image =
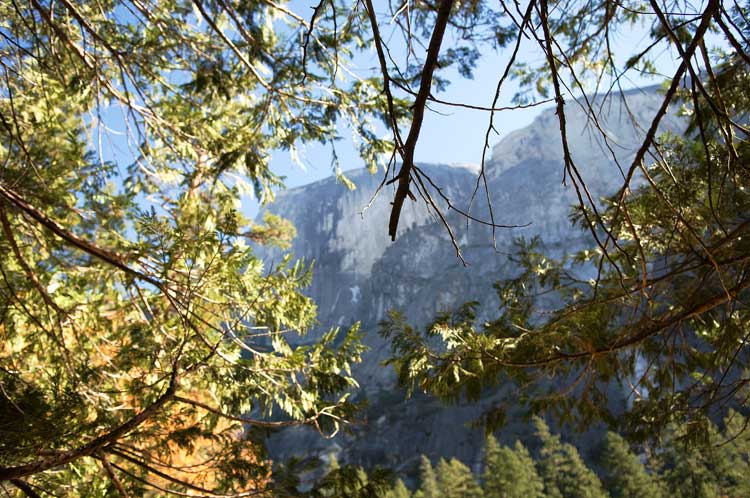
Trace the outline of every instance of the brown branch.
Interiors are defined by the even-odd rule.
[[[461,253],[460,246],[452,230],[450,225],[440,209],[434,201],[427,189],[418,171],[415,169],[414,174],[417,181],[416,187],[418,192],[429,208],[431,207],[440,219],[440,221],[447,230],[450,240],[456,252],[456,256],[462,263],[465,268],[468,264]]]
[[[113,468],[105,454],[101,454],[97,457],[102,463],[105,470],[121,497],[122,498],[130,498],[127,492],[124,488],[121,482],[115,473]]]
[[[34,490],[29,484],[24,481],[20,479],[11,479],[10,481],[14,486],[20,490],[27,496],[30,498],[41,498],[41,496],[37,493]]]
[[[687,70],[694,53],[709,27],[712,17],[720,5],[720,0],[710,0],[703,14],[699,25],[688,48],[685,52],[681,62],[672,78],[670,86],[666,92],[661,105],[653,119],[644,139],[633,160],[626,175],[625,180],[619,194],[619,204],[621,205],[628,194],[630,184],[635,173],[644,159],[647,152],[654,142],[658,128],[667,111],[668,107],[675,95],[683,76]],[[613,224],[617,217],[617,212],[613,220]]]
[[[621,328],[620,332],[636,329],[641,331],[632,335],[616,334],[620,337],[608,346],[591,350],[568,353],[561,352],[547,357],[527,362],[520,362],[506,361],[493,355],[492,359],[502,366],[527,368],[532,367],[539,367],[560,362],[606,354],[611,354],[634,345],[650,337],[658,334],[688,319],[712,310],[736,298],[739,293],[750,286],[750,278],[746,278],[738,283],[726,292],[719,293],[714,296],[680,312],[672,314],[667,313],[659,319],[645,318],[642,324],[629,324]]]
[[[441,0],[423,68],[419,91],[414,103],[412,123],[403,151],[403,162],[398,175],[398,186],[395,194],[389,222],[389,234],[392,240],[395,240],[401,211],[405,200],[408,196],[415,149],[424,116],[425,107],[430,94],[433,73],[438,64],[438,58],[444,34],[454,0]]]
[[[58,306],[44,288],[36,275],[29,266],[23,257],[17,244],[9,221],[5,209],[0,204],[0,223],[6,238],[17,261],[23,270],[27,277],[32,283],[42,297],[45,303],[52,308],[59,314],[64,314],[63,310]]]
[[[145,281],[163,291],[163,284],[157,279],[127,265],[125,256],[101,247],[89,242],[75,234],[67,230],[54,220],[28,202],[16,192],[0,184],[0,198],[5,200],[28,215],[33,219],[56,235],[77,248],[121,270],[132,277]]]
[[[748,66],[750,66],[750,57],[733,34],[722,17],[721,12],[714,15],[716,21],[739,57],[741,57]],[[727,12],[727,19],[729,23],[739,31],[739,29],[732,20],[731,16]],[[721,11],[726,12],[722,5]]]
[[[173,489],[169,489],[147,480],[112,462],[112,466],[124,474],[128,475],[131,478],[145,485],[161,491],[165,496],[170,495],[187,497],[192,498],[235,498],[257,496],[266,493],[268,489],[254,490],[245,492],[235,493],[230,495],[222,494],[197,494],[193,492],[188,493],[177,491]]]
[[[468,212],[456,207],[450,199],[432,179],[429,175],[425,173],[422,169],[415,165],[414,166],[415,173],[418,173],[419,177],[426,179],[430,186],[436,190],[438,194],[446,203],[448,207],[448,210],[452,210],[469,220],[490,227],[494,229],[499,228],[524,228],[530,226],[531,222],[519,225],[517,224],[511,225],[494,223],[494,221],[489,221],[483,220],[472,215]]]
[[[203,409],[209,412],[220,416],[227,419],[244,423],[254,426],[268,428],[274,428],[296,426],[312,423],[325,413],[319,413],[312,417],[303,420],[281,421],[274,422],[251,419],[243,417],[231,415],[211,406],[201,402],[179,396],[173,396],[173,401],[184,403]]]
[[[531,0],[528,6],[518,33],[514,48],[501,76],[497,83],[491,108],[489,121],[485,135],[484,148],[483,146],[480,167],[480,172],[477,178],[475,187],[470,198],[466,212],[470,212],[474,200],[481,184],[483,184],[492,227],[493,248],[497,246],[496,241],[496,232],[494,224],[494,213],[486,173],[486,156],[489,145],[490,134],[494,130],[495,108],[499,99],[503,85],[509,76],[512,67],[517,57],[526,27],[529,23],[535,2]]]
[[[519,104],[507,106],[485,106],[473,104],[443,100],[430,95],[427,100],[429,102],[446,106],[493,113],[511,110],[527,109],[554,102],[555,98],[549,98],[525,104]],[[416,97],[418,93],[396,80],[392,80],[393,84],[403,91]],[[494,100],[496,105],[497,99]]]
[[[371,0],[364,0],[373,33],[373,37],[383,78],[383,90],[386,96],[389,117],[396,147],[403,158],[403,142],[400,136],[397,119],[394,108],[392,93],[390,87],[391,79],[389,74],[381,37],[373,5]]]
[[[112,447],[108,447],[105,451],[124,459],[137,466],[142,468],[147,472],[173,483],[203,493],[211,493],[211,490],[201,487],[181,479],[179,479],[166,473],[154,468],[146,462],[126,454]],[[106,461],[106,457],[102,455],[101,458],[103,462]]]
[[[604,223],[598,211],[596,203],[589,190],[572,157],[567,138],[567,126],[564,108],[564,101],[561,90],[559,74],[557,70],[557,62],[554,54],[553,43],[560,48],[549,30],[548,9],[547,0],[541,0],[540,14],[543,33],[543,38],[539,38],[534,32],[534,36],[545,54],[551,73],[557,105],[557,112],[564,158],[563,184],[569,174],[584,218],[591,234],[602,254],[602,258],[608,260],[623,281],[622,272],[607,250],[606,242],[602,242],[596,228],[597,224],[603,229],[615,247],[619,249],[617,240]],[[592,211],[597,223],[592,220],[586,208],[586,203],[583,198],[584,194]],[[576,77],[569,60],[565,59],[566,63],[571,69],[571,74]],[[598,289],[599,274],[595,283]],[[565,52],[560,49],[561,54],[565,58]],[[607,135],[602,131],[602,137]],[[620,249],[621,253],[628,254]],[[591,109],[590,103],[587,109]]]
[[[309,25],[305,34],[304,40],[302,48],[303,52],[302,63],[302,69],[303,75],[300,84],[304,84],[308,76],[307,69],[308,47],[314,28],[316,20],[326,0],[320,0],[318,4],[313,9],[313,13],[310,20]]]
[[[248,68],[253,77],[267,92],[277,94],[301,102],[309,104],[317,104],[327,106],[335,105],[335,102],[304,97],[292,92],[288,92],[275,87],[271,83],[265,79],[250,61],[239,49],[236,45],[220,28],[207,12],[201,0],[191,0],[206,21],[209,26],[231,50],[238,58],[242,64]]]
[[[573,162],[567,138],[567,130],[566,117],[564,107],[565,103],[561,92],[559,75],[557,69],[557,62],[554,55],[552,44],[552,36],[549,29],[547,0],[541,0],[541,7],[540,11],[541,23],[544,35],[545,51],[555,94],[556,107],[556,114],[558,118],[563,149],[565,168],[566,173],[570,171],[573,167]]]
[[[152,416],[174,397],[177,386],[177,372],[174,370],[167,390],[153,403],[146,408],[111,431],[98,437],[86,444],[74,449],[60,452],[48,457],[44,457],[32,463],[11,467],[0,467],[0,481],[16,479],[46,471],[56,467],[64,466],[80,458],[94,455],[110,444],[134,429]]]

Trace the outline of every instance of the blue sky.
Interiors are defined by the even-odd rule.
[[[480,163],[490,113],[436,104],[426,113],[415,155],[416,161],[427,163]],[[439,99],[488,107],[492,102],[497,81],[506,64],[511,47],[498,53],[488,50],[478,62],[474,74],[474,79],[468,80],[451,71],[440,75],[452,81],[447,90],[436,95]],[[285,176],[287,187],[296,187],[328,177],[332,172],[330,147],[311,144],[299,149],[303,167],[294,162],[287,151],[274,151],[271,161],[272,169],[278,174]],[[113,159],[123,166],[133,159],[123,133],[124,121],[119,109],[110,108],[104,124],[116,131],[102,142],[106,159]],[[500,112],[495,114],[495,127],[500,133],[490,135],[490,147],[510,132],[528,125],[542,110],[552,105],[548,104],[537,107]],[[641,49],[648,43],[648,29],[644,25],[613,34],[615,53],[621,63],[631,54]],[[345,129],[344,138],[336,147],[340,165],[344,171],[364,167]],[[378,71],[374,48],[356,59],[363,75]],[[541,64],[539,49],[527,41],[519,54],[519,59],[533,64]],[[498,106],[512,105],[511,99],[518,89],[515,80],[506,81]],[[641,85],[658,83],[661,79],[640,78],[634,72],[630,79],[623,79],[622,84],[625,89]],[[657,62],[659,69],[667,73],[674,68],[673,54],[663,53]],[[311,12],[316,0],[294,0],[290,5],[299,13]],[[258,202],[251,198],[242,200],[245,215],[254,216],[258,209]],[[444,47],[450,47],[450,33],[444,42]],[[389,28],[386,24],[380,28],[386,35]]]
[[[415,155],[417,161],[427,163],[480,163],[485,136],[489,121],[489,112],[430,104],[431,111],[426,113]],[[436,97],[442,100],[485,106],[491,106],[497,82],[504,68],[511,51],[512,46],[499,53],[488,50],[479,61],[472,80],[465,79],[452,70],[440,75],[451,80],[450,86]],[[271,164],[276,172],[287,177],[286,187],[296,187],[331,176],[331,155],[330,148],[318,145],[309,145],[302,150],[304,169],[293,162],[287,152],[280,151],[275,154]],[[530,124],[537,115],[553,104],[546,104],[536,107],[499,112],[494,115],[495,127],[501,134],[491,133],[490,146],[494,145],[510,132]],[[632,54],[640,50],[648,44],[648,29],[644,26],[637,26],[631,30],[613,34],[615,49],[622,63]],[[335,148],[343,171],[364,166],[350,142],[343,139]],[[621,80],[624,89],[661,82],[662,78],[643,78],[634,73]],[[533,64],[541,62],[538,48],[528,44],[522,46],[518,59]],[[504,86],[498,106],[512,105],[511,98],[518,90],[518,85],[510,78]],[[676,67],[671,54],[662,53],[657,62],[657,67],[666,73]],[[374,48],[368,56],[364,55],[360,64],[363,71],[378,70]],[[307,12],[304,1],[292,2],[300,7],[299,12]],[[451,38],[445,38],[444,47],[450,46]]]

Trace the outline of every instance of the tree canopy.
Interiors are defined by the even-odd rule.
[[[27,494],[47,492],[83,496],[193,494],[246,496],[270,489],[269,466],[260,444],[260,431],[297,424],[310,424],[328,437],[342,428],[353,412],[348,390],[355,385],[349,370],[362,351],[355,327],[347,331],[331,330],[312,346],[292,348],[285,339],[287,332],[303,333],[315,323],[315,304],[299,292],[310,281],[310,267],[290,257],[266,267],[255,254],[253,244],[285,243],[293,233],[283,221],[269,216],[261,227],[242,217],[241,200],[248,191],[265,200],[280,181],[268,168],[268,152],[310,139],[329,140],[336,120],[334,111],[357,118],[376,92],[365,83],[349,93],[302,81],[305,75],[300,57],[277,32],[278,15],[286,17],[283,5],[238,3],[230,8],[196,2],[10,2],[0,5],[2,85],[0,113],[3,147],[0,157],[0,273],[0,389],[0,482],[10,482]],[[333,68],[328,49],[357,34],[342,21],[340,36],[322,43],[320,33],[310,34],[309,64]],[[106,140],[118,141],[113,148],[125,158],[107,155]],[[365,140],[367,151],[377,150],[378,140]]]
[[[242,217],[242,201],[249,194],[265,202],[283,181],[269,169],[269,155],[313,140],[334,147],[344,130],[351,130],[364,163],[374,171],[384,162],[384,182],[396,186],[388,232],[395,238],[402,204],[407,198],[422,199],[452,231],[440,208],[441,190],[413,162],[427,105],[466,105],[437,98],[449,66],[468,77],[483,50],[505,48],[510,60],[499,76],[495,101],[475,108],[489,114],[487,146],[503,85],[510,76],[522,83],[516,106],[555,102],[563,140],[564,176],[581,195],[576,219],[590,232],[597,247],[577,259],[600,268],[594,284],[577,280],[565,262],[548,261],[532,245],[519,251],[520,278],[498,285],[504,304],[501,317],[477,334],[467,308],[461,328],[441,327],[458,340],[433,368],[423,370],[423,344],[403,327],[392,327],[408,378],[433,391],[471,389],[509,369],[527,380],[529,366],[544,374],[564,363],[574,379],[571,399],[555,400],[562,413],[573,400],[584,415],[613,418],[602,409],[599,384],[579,379],[636,379],[630,419],[635,427],[663,425],[677,417],[700,418],[711,406],[742,394],[746,379],[737,371],[746,355],[747,165],[747,6],[718,2],[558,2],[408,1],[402,4],[323,0],[303,15],[275,0],[99,0],[10,0],[0,4],[0,138],[0,248],[0,481],[31,497],[43,492],[96,496],[192,493],[207,496],[296,493],[275,487],[255,433],[294,424],[309,424],[328,437],[343,428],[353,415],[351,366],[362,353],[356,330],[327,332],[314,346],[292,347],[285,334],[303,333],[315,324],[315,305],[299,292],[311,279],[308,266],[291,258],[265,266],[253,249],[263,243],[284,244],[292,234],[289,225],[271,216],[262,227]],[[586,99],[587,91],[615,91],[628,70],[651,71],[655,52],[666,47],[679,55],[662,102],[631,165],[623,169],[623,188],[604,208],[588,196],[567,146],[565,112],[572,93],[581,92],[595,127],[597,113]],[[693,135],[657,142],[656,130],[669,105],[679,99],[693,118]],[[646,23],[653,45],[625,60],[609,46],[613,32]],[[346,493],[351,481],[362,496],[385,488],[343,468],[321,493]],[[549,321],[534,316],[534,295],[553,287],[567,305]],[[356,71],[357,56],[372,48],[379,64],[374,71]],[[449,204],[469,219],[500,229],[490,208],[487,221]],[[711,53],[708,32],[723,38],[724,53]],[[519,59],[520,45],[529,44],[541,58]],[[630,189],[636,175],[646,179],[644,188]],[[404,38],[385,36],[384,25]],[[334,158],[333,170],[346,182]],[[484,180],[484,159],[476,193]],[[444,36],[457,40],[446,49]]]
[[[689,428],[684,437],[694,442],[707,441],[710,421],[721,420],[729,407],[747,411],[748,387],[748,315],[747,230],[749,225],[747,117],[750,103],[744,90],[749,76],[747,5],[704,4],[694,17],[684,16],[679,31],[673,24],[677,16],[664,14],[658,2],[650,2],[650,12],[657,21],[651,34],[657,39],[671,39],[680,65],[672,78],[665,81],[664,100],[628,165],[617,162],[624,181],[620,190],[601,202],[590,197],[566,145],[563,101],[559,99],[557,113],[563,138],[564,174],[578,194],[580,203],[574,207],[570,218],[590,237],[590,245],[577,253],[554,259],[546,250],[542,239],[518,240],[512,260],[518,265],[517,275],[496,283],[500,308],[494,317],[477,319],[477,303],[468,303],[456,310],[443,313],[423,331],[410,325],[408,318],[396,313],[382,323],[382,334],[393,339],[393,363],[404,386],[433,393],[447,400],[476,399],[488,388],[511,378],[517,389],[508,390],[505,400],[483,417],[491,425],[504,422],[506,410],[521,404],[532,412],[552,412],[562,420],[585,425],[596,419],[623,428],[632,439],[653,438],[673,423]],[[670,104],[679,108],[690,124],[684,136],[657,135],[658,125]],[[727,43],[725,52],[707,50],[707,32],[718,32]],[[592,127],[597,128],[597,113],[583,92]],[[565,45],[556,45],[555,57],[566,55]],[[561,64],[570,75],[576,75],[575,64]],[[548,73],[555,84],[556,59]]]

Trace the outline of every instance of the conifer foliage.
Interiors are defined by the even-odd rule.
[[[419,471],[420,485],[418,489],[414,494],[415,498],[439,498],[442,491],[439,486],[437,477],[430,460],[426,456],[422,455],[420,459]]]
[[[441,458],[436,468],[436,472],[438,479],[438,485],[441,491],[441,496],[447,498],[482,498],[483,493],[472,472],[464,463],[455,458],[448,460]]]
[[[512,448],[499,445],[494,437],[489,435],[484,449],[485,453],[483,480],[484,498],[544,498],[544,484],[538,474],[534,462],[525,446],[518,440]]]
[[[559,435],[552,434],[544,421],[538,417],[533,421],[536,428],[536,436],[541,444],[539,464],[540,475],[544,483],[545,493],[549,498],[604,498],[606,494],[597,475],[587,467],[574,445],[562,442]]]
[[[242,216],[243,198],[270,199],[283,181],[269,167],[272,153],[287,150],[295,158],[302,144],[316,141],[332,148],[332,169],[347,186],[334,152],[343,128],[352,133],[365,166],[393,173],[400,158],[388,232],[395,238],[403,201],[420,198],[440,216],[460,258],[460,247],[433,197],[443,195],[413,162],[427,103],[454,106],[435,98],[450,65],[469,77],[483,48],[513,47],[508,65],[496,87],[498,95],[509,73],[520,79],[519,105],[556,104],[566,172],[584,196],[565,137],[565,76],[582,91],[585,81],[618,83],[626,69],[650,70],[652,47],[671,47],[681,60],[619,194],[601,211],[595,200],[582,201],[575,216],[598,244],[572,259],[601,270],[594,283],[568,275],[569,262],[550,261],[529,245],[519,251],[520,278],[498,285],[502,315],[477,334],[470,305],[462,310],[460,325],[438,328],[451,345],[432,354],[429,343],[398,324],[392,326],[402,380],[454,399],[466,390],[475,395],[502,374],[528,381],[529,365],[543,378],[564,363],[569,374],[582,368],[594,378],[574,408],[570,400],[557,401],[560,413],[607,418],[596,379],[634,378],[639,359],[652,366],[640,379],[644,392],[625,419],[637,434],[647,422],[662,429],[679,418],[705,433],[713,402],[743,395],[747,337],[748,173],[748,9],[746,4],[639,1],[559,4],[474,1],[386,2],[377,8],[369,1],[322,0],[303,16],[278,0],[5,0],[0,5],[0,481],[29,496],[42,493],[73,496],[241,496],[298,493],[273,484],[260,442],[265,430],[305,423],[327,437],[344,430],[354,414],[351,368],[363,351],[357,328],[324,331],[306,346],[294,347],[285,337],[308,332],[315,324],[315,305],[302,292],[312,277],[307,265],[288,256],[267,265],[257,255],[258,244],[288,244],[293,228],[272,216],[261,227]],[[600,496],[600,485],[574,450],[549,436],[539,469],[547,491],[562,496]],[[422,498],[437,498],[439,485],[453,496],[479,497],[479,489],[464,465],[453,461],[437,465],[454,477],[448,483],[424,464]],[[383,490],[382,479],[344,467],[308,494],[365,496]],[[635,25],[645,17],[652,23],[650,49],[617,66],[608,38],[617,27]],[[669,104],[680,98],[694,122],[690,137],[657,141],[656,130]],[[536,294],[553,290],[569,306],[542,323],[533,312]],[[404,35],[404,64],[399,65],[379,27],[387,21]],[[375,73],[357,74],[352,65],[359,51],[372,47],[379,63]],[[729,47],[715,67],[705,34],[719,32]],[[530,64],[515,60],[523,40],[531,41],[540,57]],[[680,477],[683,462],[664,454],[664,471]],[[487,107],[471,106],[489,113],[488,138],[498,98]],[[648,185],[632,192],[636,170]],[[706,486],[739,485],[735,476]],[[454,35],[451,48],[442,47],[445,33]],[[696,396],[674,395],[680,385]],[[390,128],[385,139],[374,120]],[[492,215],[482,223],[500,229]]]
[[[265,430],[305,423],[327,436],[342,430],[354,411],[347,392],[355,385],[350,370],[362,352],[357,330],[329,330],[305,347],[292,347],[285,338],[290,332],[305,334],[315,323],[315,304],[300,291],[311,281],[310,266],[289,256],[266,265],[255,255],[258,244],[287,245],[294,229],[274,216],[260,226],[242,216],[242,200],[250,194],[267,201],[282,181],[268,169],[268,152],[311,140],[326,142],[336,133],[334,107],[359,123],[351,129],[367,133],[359,117],[378,90],[363,80],[352,94],[315,84],[302,85],[304,66],[276,30],[289,16],[282,5],[227,1],[9,1],[0,2],[0,421],[0,484],[15,492],[75,496],[249,495],[271,492],[270,467],[260,444]],[[323,40],[313,33],[306,64],[329,76],[346,54],[331,58],[332,42]],[[339,43],[356,34],[358,24],[341,19]],[[375,138],[363,141],[363,155],[374,154],[380,146]]]
[[[745,498],[750,487],[748,436],[744,433],[737,438],[735,431],[749,420],[732,411],[724,422],[722,430],[711,427],[711,440],[686,444],[684,436],[688,431],[673,428],[659,444],[652,447],[643,446],[634,451],[622,436],[612,432],[605,433],[597,452],[592,454],[590,464],[585,463],[575,445],[562,441],[560,435],[552,433],[546,423],[538,417],[534,421],[536,431],[530,446],[535,449],[532,453],[518,440],[511,446],[501,446],[493,436],[489,436],[483,449],[483,469],[479,480],[471,474],[467,466],[456,459],[440,459],[435,469],[424,455],[421,459],[416,489],[413,495],[400,479],[387,498],[458,497],[487,498],[658,498],[664,497],[695,498]]]
[[[601,462],[604,474],[603,479],[605,486],[609,491],[611,498],[658,498],[664,495],[653,475],[648,473],[640,458],[631,451],[626,441],[620,436],[613,432],[608,432],[604,441]]]

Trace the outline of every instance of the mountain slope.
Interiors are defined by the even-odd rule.
[[[578,196],[569,181],[563,185],[563,162],[557,115],[549,108],[527,127],[509,134],[494,147],[487,171],[496,223],[529,226],[497,230],[497,251],[492,246],[490,228],[474,223],[468,225],[453,211],[447,213],[469,266],[465,268],[457,257],[444,226],[428,213],[423,203],[407,203],[401,218],[399,235],[393,244],[386,234],[392,189],[386,186],[369,209],[361,215],[382,178],[360,171],[350,174],[358,189],[351,191],[330,179],[282,193],[268,209],[291,220],[299,231],[291,250],[296,256],[316,259],[315,280],[307,293],[317,301],[321,326],[347,325],[359,319],[365,332],[365,343],[371,348],[356,372],[370,405],[366,422],[355,428],[355,435],[324,442],[310,431],[293,430],[274,437],[271,442],[272,454],[281,458],[295,454],[308,454],[311,449],[340,452],[339,459],[369,464],[400,465],[423,453],[431,457],[456,456],[466,462],[478,462],[482,433],[465,425],[492,403],[492,394],[475,406],[440,406],[436,401],[421,397],[403,404],[403,395],[394,388],[393,373],[381,364],[388,356],[388,344],[377,334],[377,324],[389,309],[402,310],[413,324],[426,325],[438,311],[450,309],[470,300],[482,301],[481,316],[490,317],[498,304],[491,284],[515,274],[508,257],[514,238],[540,236],[553,256],[578,249],[589,243],[587,234],[572,227],[567,217]],[[595,97],[591,103],[603,110],[600,122],[591,122],[576,101],[565,106],[570,144],[578,170],[595,200],[615,192],[622,184],[623,176],[661,98],[656,89],[627,91],[623,97]],[[436,165],[419,165],[455,204],[464,209],[476,183],[476,171],[468,168]],[[471,214],[485,220],[490,216],[480,192]],[[509,441],[526,431],[524,424],[510,424],[501,437]],[[662,129],[679,131],[683,128],[678,118],[669,114]],[[606,142],[596,131],[596,125],[607,131]],[[279,257],[269,252],[267,258]]]

